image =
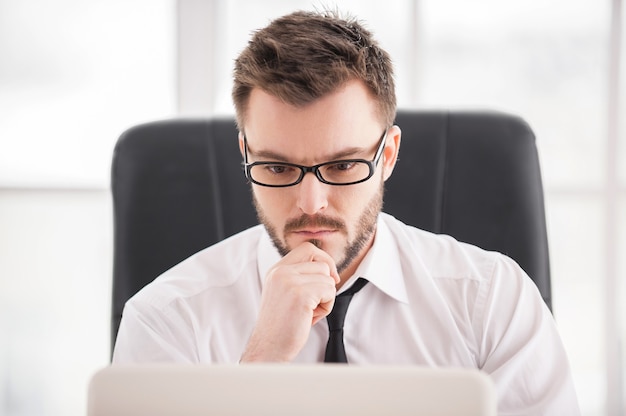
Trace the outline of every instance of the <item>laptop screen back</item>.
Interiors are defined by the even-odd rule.
[[[372,415],[485,416],[496,415],[496,396],[494,387],[488,376],[476,370],[464,369],[438,369],[406,366],[398,367],[374,366],[269,364],[194,366],[159,364],[160,365],[110,366],[99,371],[91,379],[88,396],[88,416],[189,415]]]

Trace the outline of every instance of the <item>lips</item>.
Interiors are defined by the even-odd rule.
[[[306,236],[315,237],[322,237],[322,236],[336,232],[338,230],[332,229],[302,229],[300,230],[293,230],[292,233],[295,234]]]

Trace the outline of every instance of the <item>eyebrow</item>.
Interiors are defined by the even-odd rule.
[[[288,163],[290,162],[289,158],[271,150],[267,150],[253,151],[250,147],[248,142],[248,153],[256,158]],[[370,150],[362,147],[351,147],[331,155],[326,159],[330,161],[345,159],[351,159],[360,153],[365,153]]]

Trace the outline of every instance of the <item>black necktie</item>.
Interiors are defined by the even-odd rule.
[[[369,282],[363,278],[359,278],[352,286],[342,293],[337,296],[332,310],[327,317],[329,329],[329,337],[326,349],[325,358],[324,362],[335,363],[347,363],[343,339],[343,327],[347,310],[350,302],[354,294],[364,287]]]

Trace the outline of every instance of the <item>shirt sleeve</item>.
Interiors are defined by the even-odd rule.
[[[494,266],[492,278],[477,300],[477,310],[483,310],[475,318],[478,331],[482,333],[480,340],[480,368],[491,376],[495,384],[499,400],[498,405],[498,415],[580,415],[579,409],[568,360],[553,318],[534,283],[514,261],[504,256],[500,256]]]
[[[167,363],[195,363],[199,361],[195,345],[192,325],[185,321],[184,315],[169,308],[162,309],[156,308],[149,303],[128,301],[125,307],[117,336],[112,359],[113,364],[148,363],[162,362]]]

